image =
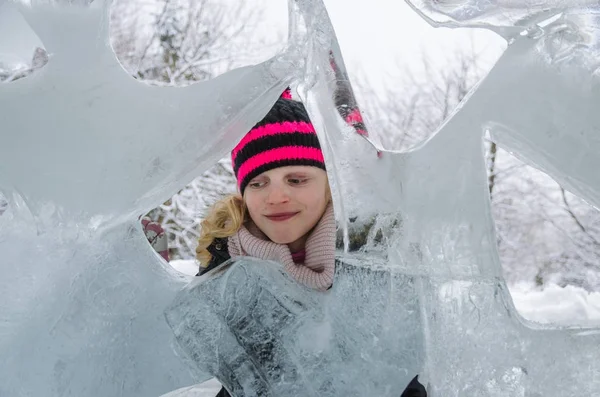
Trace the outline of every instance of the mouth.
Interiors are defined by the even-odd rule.
[[[269,220],[278,222],[287,220],[293,217],[300,212],[286,212],[284,213],[278,213],[266,215],[264,216]]]

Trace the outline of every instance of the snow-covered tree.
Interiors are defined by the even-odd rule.
[[[492,196],[492,209],[496,225],[499,250],[505,275],[509,281],[529,280],[541,285],[551,282],[561,285],[575,285],[590,290],[598,290],[600,284],[600,212],[576,196],[565,190],[549,176],[533,167],[529,166],[502,149],[498,149],[496,156],[495,181]]]
[[[236,192],[236,181],[229,158],[224,158],[210,169],[187,185],[169,200],[149,214],[150,218],[160,222],[168,236],[169,254],[170,259],[191,259],[195,257],[195,250],[199,233],[199,225],[209,207],[223,196]]]
[[[256,3],[240,1],[194,0],[160,0],[150,3],[139,0],[129,1],[116,0],[111,15],[111,43],[124,68],[137,78],[156,84],[175,85],[184,85],[208,79],[236,67],[255,62],[257,58],[256,48],[269,49],[281,38],[274,35],[273,42],[257,40],[250,32],[260,24],[263,13]],[[199,231],[199,224],[209,206],[225,194],[235,192],[236,184],[230,162],[227,157],[182,189],[168,201],[148,214],[150,218],[161,223],[167,234],[169,243],[169,255],[171,259],[194,259]]]
[[[111,17],[111,40],[113,47],[124,67],[133,75],[141,79],[161,84],[180,85],[208,79],[256,58],[255,49],[259,43],[248,44],[252,37],[247,33],[259,25],[262,15],[261,8],[245,1],[235,2],[208,0],[159,0],[150,3],[139,0],[127,1],[117,0],[113,7]],[[270,43],[263,44],[268,47]]]

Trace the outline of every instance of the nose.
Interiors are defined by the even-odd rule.
[[[272,204],[270,205],[287,203],[290,199],[286,187],[278,184],[272,184],[269,188],[267,195],[267,204]]]

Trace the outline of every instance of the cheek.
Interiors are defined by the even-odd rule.
[[[319,218],[322,214],[326,206],[327,202],[325,195],[311,195],[303,198],[302,202],[305,208],[308,210],[307,213],[311,221],[315,218]]]
[[[258,200],[255,196],[251,194],[247,194],[244,198],[245,203],[248,210],[251,215],[258,213],[260,210],[260,200]]]
[[[312,208],[317,209],[322,207],[326,205],[327,199],[327,195],[325,190],[320,189],[316,189],[309,192],[305,195],[304,200],[305,203]]]

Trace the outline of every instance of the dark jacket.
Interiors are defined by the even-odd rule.
[[[228,238],[216,238],[213,242],[207,249],[213,257],[206,268],[201,268],[197,276],[200,276],[212,270],[231,258],[228,251]],[[414,377],[402,393],[400,397],[427,397],[427,393],[425,388],[418,380],[418,376]],[[227,390],[223,387],[215,397],[231,397]]]
[[[199,273],[195,276],[200,276],[212,270],[231,258],[228,251],[228,238],[216,238],[207,249],[212,256],[211,260],[206,268],[200,268]]]

